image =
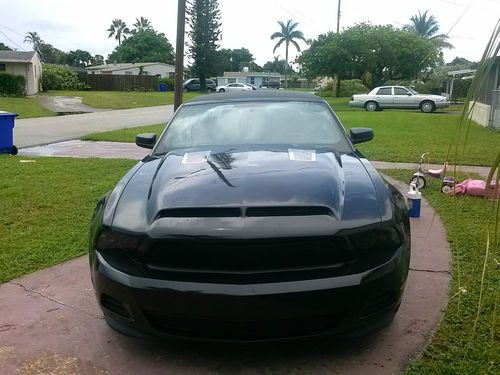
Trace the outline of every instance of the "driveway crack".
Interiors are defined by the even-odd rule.
[[[24,289],[25,292],[29,293],[36,294],[59,305],[63,306],[72,310],[77,311],[91,317],[99,319],[103,319],[102,316],[95,315],[93,314],[78,308],[57,300],[39,291],[32,289],[28,288],[22,284],[17,282],[9,281],[7,283],[18,286]]]

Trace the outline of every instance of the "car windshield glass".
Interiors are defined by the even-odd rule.
[[[406,88],[414,95],[418,95],[419,93],[417,91],[410,87]]]
[[[325,104],[308,102],[261,102],[202,104],[183,107],[176,115],[159,141],[154,154],[162,154],[176,149],[218,146],[267,145],[278,145],[318,147],[325,147],[341,152],[351,152],[352,148],[347,141],[340,125]]]

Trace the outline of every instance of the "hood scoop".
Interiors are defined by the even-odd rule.
[[[197,152],[185,153],[182,160],[181,164],[192,164],[203,163],[207,161],[211,151],[203,151],[201,152]]]

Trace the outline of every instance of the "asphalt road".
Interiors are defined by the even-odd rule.
[[[16,121],[14,131],[14,144],[19,148],[46,144],[68,140],[75,139],[90,133],[162,123],[166,123],[170,119],[173,114],[173,105],[120,110],[113,110],[82,114],[37,118],[20,119]]]

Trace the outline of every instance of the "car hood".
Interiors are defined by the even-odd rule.
[[[306,222],[308,218],[323,230],[327,223],[336,230],[373,224],[381,221],[381,209],[378,196],[370,175],[361,160],[354,154],[337,155],[332,152],[315,152],[311,150],[256,151],[232,150],[212,150],[199,152],[173,152],[162,158],[146,161],[129,180],[117,203],[112,225],[115,229],[141,233],[157,230],[158,222],[175,219],[175,225],[190,225],[195,227],[200,221],[207,220],[222,227],[241,219],[240,214],[228,213],[227,208],[245,209],[250,208],[277,208],[270,215],[275,222],[276,217],[288,216],[291,208],[304,208],[303,214],[295,212],[294,222]],[[245,218],[246,227],[253,220],[263,225],[268,219],[261,218]],[[195,210],[202,208],[206,211]]]
[[[439,95],[425,94],[417,94],[416,97],[429,99],[438,100],[447,100],[447,98],[443,96]]]

